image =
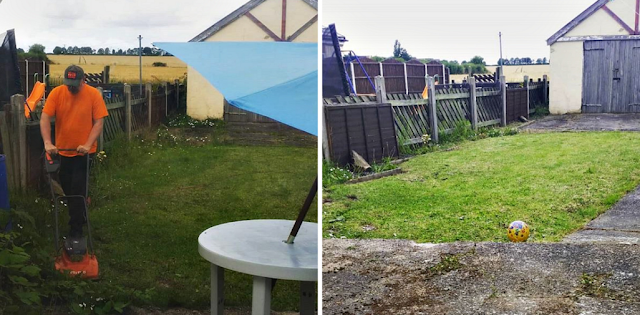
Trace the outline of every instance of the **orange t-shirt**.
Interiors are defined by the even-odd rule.
[[[49,95],[42,111],[51,117],[55,117],[55,144],[58,149],[75,149],[79,146],[85,144],[88,139],[93,125],[93,121],[108,116],[108,112],[101,93],[95,88],[85,84],[77,94],[73,95],[65,85],[54,88]],[[59,154],[64,156],[71,157],[79,154],[74,151],[60,151]],[[89,153],[96,153],[97,142],[93,142]]]

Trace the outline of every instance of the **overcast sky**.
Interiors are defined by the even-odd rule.
[[[397,38],[405,49],[413,56],[421,58],[432,58],[462,61],[471,59],[475,54],[484,57],[488,64],[496,64],[499,58],[499,32],[502,31],[503,58],[522,57],[540,58],[549,57],[549,47],[545,44],[547,39],[597,0],[438,0],[405,0],[401,1],[381,0],[321,0],[323,14],[322,21],[325,26],[335,22],[337,32],[345,36],[349,42],[345,45],[345,49],[351,49],[359,55],[377,55],[385,57],[392,55],[394,43]]]
[[[89,46],[95,49],[107,47],[121,49],[138,47],[138,35],[143,35],[142,46],[151,46],[151,42],[174,41],[187,41],[248,1],[244,0],[178,0],[174,1],[160,0],[111,0],[107,1],[89,0],[2,0],[0,4],[0,34],[9,29],[15,29],[17,46],[26,50],[31,44],[38,43],[45,45],[47,52],[51,52],[55,46]]]

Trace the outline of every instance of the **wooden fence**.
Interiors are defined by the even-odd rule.
[[[324,114],[327,119],[324,127],[330,137],[327,139],[332,149],[330,153],[330,159],[340,165],[350,164],[352,151],[358,152],[366,161],[379,161],[386,157],[399,157],[396,132],[394,125],[394,115],[390,104],[349,104],[347,105],[327,105],[324,109]]]
[[[334,111],[341,106],[351,106],[356,105],[362,108],[384,104],[390,104],[392,109],[397,138],[400,145],[423,144],[423,136],[428,134],[435,143],[439,142],[439,134],[452,132],[462,122],[469,122],[473,129],[495,125],[503,125],[516,120],[521,116],[528,117],[531,103],[528,94],[544,95],[544,91],[548,91],[547,80],[540,84],[530,85],[527,77],[523,87],[517,86],[508,89],[503,76],[498,85],[477,86],[474,78],[470,78],[468,83],[463,84],[436,86],[433,77],[428,78],[429,89],[427,98],[423,99],[422,94],[414,93],[410,94],[388,93],[385,84],[386,80],[379,76],[375,78],[376,96],[363,95],[339,96],[324,99],[325,109],[325,124],[332,127],[337,123],[332,119],[349,119],[345,116],[338,118],[327,113],[328,108]],[[325,130],[325,158],[335,158],[334,151],[343,152],[342,148],[335,148],[333,138],[340,135],[334,135],[334,130]],[[344,121],[348,124],[364,125],[367,121],[354,121]],[[375,131],[370,131],[362,137],[368,140]],[[376,162],[380,158],[376,156],[368,162]],[[338,162],[343,162],[344,157],[340,154]],[[364,157],[364,152],[355,151]],[[362,130],[370,130],[365,125]],[[549,98],[542,98],[544,103]]]
[[[437,76],[440,83],[449,83],[447,68],[442,64],[434,61],[430,63],[425,64],[415,59],[405,63],[392,59],[388,59],[382,62],[377,62],[365,57],[361,57],[359,63],[355,62],[351,62],[348,69],[352,85],[357,95],[371,95],[375,94],[375,90],[374,77],[381,76],[385,79],[385,84],[388,93],[402,93],[406,94],[415,93],[422,93],[425,87],[427,76]]]
[[[40,131],[39,120],[41,109],[35,112],[31,119],[25,119],[24,106],[25,97],[21,95],[14,95],[11,100],[11,104],[5,105],[0,114],[0,130],[3,152],[6,156],[8,182],[10,189],[17,191],[25,191],[29,189],[41,189],[46,188],[42,157],[43,149],[43,143]],[[178,104],[178,93],[179,85],[165,84],[154,89],[150,84],[145,85],[145,97],[135,97],[131,91],[131,86],[124,84],[125,97],[105,99],[109,115],[105,118],[103,130],[98,141],[99,150],[103,150],[104,144],[114,139],[119,135],[124,134],[129,138],[136,132],[145,128],[157,125],[163,121],[168,115],[176,111]],[[55,118],[52,124],[52,139],[55,139]]]

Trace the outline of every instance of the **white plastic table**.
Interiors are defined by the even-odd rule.
[[[283,220],[251,220],[233,222],[219,225],[210,228],[201,233],[199,237],[199,252],[201,256],[211,263],[211,315],[223,315],[224,301],[223,287],[224,281],[224,268],[253,276],[252,315],[269,315],[271,311],[271,292],[273,279],[295,280],[301,282],[300,315],[315,314],[315,284],[317,277],[318,223],[303,222],[294,244],[287,244],[283,242],[288,236],[295,221]]]

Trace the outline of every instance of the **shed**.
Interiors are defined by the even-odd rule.
[[[639,24],[640,0],[599,0],[592,5],[547,40],[547,44],[550,45],[550,75],[553,81],[550,87],[550,112],[554,114],[577,113],[613,113],[640,112],[640,31]]]
[[[193,38],[189,42],[222,41],[275,41],[298,42],[318,42],[318,21],[317,0],[251,0]],[[187,114],[196,119],[218,118],[223,119],[226,107],[229,110],[229,105],[225,103],[224,96],[194,69],[188,66],[187,97]],[[229,62],[241,64],[242,60],[235,60],[233,56],[229,56]],[[235,115],[242,114],[241,110],[235,108],[231,110]],[[246,115],[246,117],[254,117],[257,115]]]

